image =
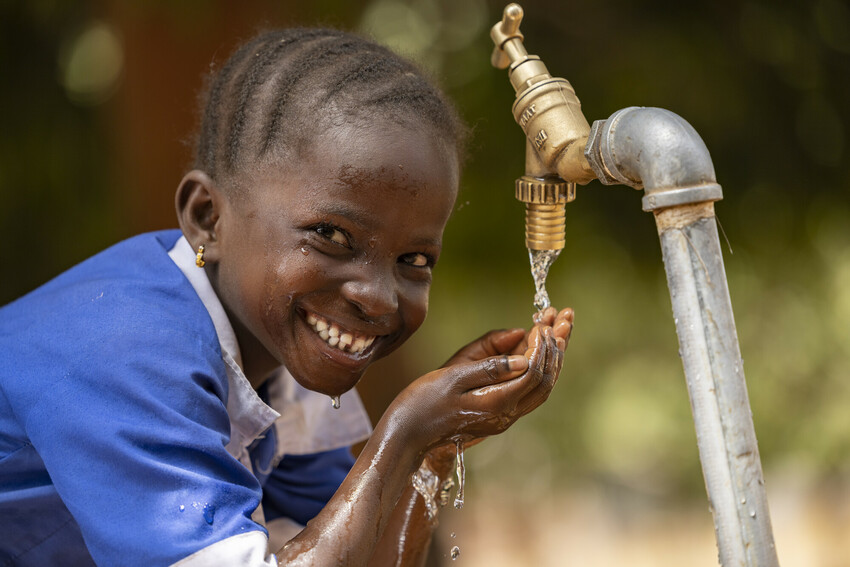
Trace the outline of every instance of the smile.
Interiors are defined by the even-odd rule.
[[[369,347],[377,337],[375,335],[369,336],[351,332],[342,328],[336,322],[330,322],[323,318],[313,313],[306,313],[306,321],[313,329],[317,335],[329,345],[342,351],[354,354],[360,353]]]

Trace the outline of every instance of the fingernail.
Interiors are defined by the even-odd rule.
[[[528,360],[525,356],[519,355],[512,355],[508,357],[508,365],[511,370],[523,370],[527,368],[528,364]]]

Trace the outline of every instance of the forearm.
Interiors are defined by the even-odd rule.
[[[381,539],[376,547],[370,563],[373,567],[394,566],[420,566],[425,564],[434,530],[437,524],[442,489],[452,478],[454,467],[453,453],[440,449],[430,452],[419,471],[413,474],[434,478],[433,484],[429,483],[426,477],[424,484],[430,486],[432,490],[424,489],[424,495],[415,489],[412,482],[406,487],[395,508]],[[426,502],[426,497],[430,502],[430,507]]]
[[[366,565],[391,518],[396,504],[409,485],[410,476],[422,460],[422,454],[401,436],[391,434],[396,429],[383,420],[378,425],[346,478],[334,496],[317,516],[311,520],[300,534],[288,542],[277,554],[279,565],[329,566],[334,565]]]
[[[420,566],[424,565],[434,526],[427,517],[427,511],[422,497],[410,486],[405,489],[394,510],[381,539],[376,546],[369,565],[374,567],[393,566]]]

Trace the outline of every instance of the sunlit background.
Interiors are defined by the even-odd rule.
[[[489,27],[500,18],[503,3],[490,0],[145,1],[1,0],[0,19],[0,303],[6,303],[108,245],[139,232],[176,226],[172,195],[189,162],[196,101],[206,71],[257,30],[277,26],[323,24],[361,31],[422,63],[453,98],[475,132],[470,157],[436,277],[428,322],[411,342],[367,376],[360,389],[374,419],[404,384],[443,362],[460,345],[491,328],[529,324],[533,291],[523,240],[523,207],[513,199],[513,180],[523,172],[524,140],[509,111],[514,95],[504,72],[490,68]],[[725,236],[723,247],[780,560],[784,566],[831,567],[850,566],[850,129],[850,7],[839,0],[781,2],[588,0],[572,2],[528,0],[523,28],[528,49],[574,86],[589,120],[601,119],[626,106],[659,106],[680,114],[699,131],[711,152],[725,198],[716,208]],[[718,563],[711,524],[653,217],[641,211],[639,191],[591,182],[567,208],[567,246],[550,273],[549,288],[555,305],[575,307],[577,324],[559,385],[547,404],[506,433],[469,451],[467,505],[444,513],[433,552],[434,565],[710,566]],[[454,563],[447,556],[455,544],[462,552]]]

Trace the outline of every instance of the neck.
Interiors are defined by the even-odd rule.
[[[268,351],[242,324],[226,307],[225,309],[234,331],[239,346],[242,362],[242,369],[250,383],[255,390],[261,387],[275,369],[279,368],[281,364]]]

